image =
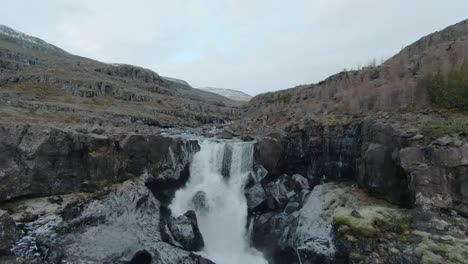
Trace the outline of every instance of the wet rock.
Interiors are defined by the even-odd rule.
[[[240,138],[245,142],[249,142],[254,140],[255,139],[251,136],[247,135],[243,136]]]
[[[298,210],[299,210],[300,206],[301,205],[297,202],[290,202],[290,204],[289,202],[284,210],[285,213],[290,214]]]
[[[254,186],[256,182],[256,176],[253,175],[256,175],[252,172],[250,172],[247,177],[246,181],[245,182],[244,190],[246,190]]]
[[[177,263],[183,257],[190,253],[178,247],[171,245],[162,241],[162,235],[160,231],[161,218],[160,213],[161,204],[146,187],[142,178],[138,178],[113,186],[113,191],[99,198],[85,199],[71,203],[62,215],[63,219],[53,211],[39,217],[36,221],[25,224],[26,235],[19,240],[13,252],[18,256],[28,261],[24,263],[43,263],[33,261],[38,256],[46,263],[122,263],[122,259],[127,261],[131,260],[136,252],[145,248],[152,256],[152,262],[164,264]],[[69,199],[64,199],[64,204]]]
[[[192,203],[196,212],[205,213],[209,211],[209,207],[208,203],[207,196],[206,192],[202,191],[198,191],[193,197],[192,199]]]
[[[189,256],[193,261],[194,259],[195,264],[217,264],[212,261],[199,255],[192,253],[191,252]]]
[[[262,182],[268,175],[269,174],[267,170],[261,165],[257,165],[255,169],[255,177],[256,175],[255,181],[258,182]]]
[[[147,251],[146,250],[143,250],[136,252],[132,259],[128,262],[126,263],[129,264],[151,264],[152,262],[152,258],[151,254]]]
[[[192,251],[198,251],[204,248],[204,243],[202,235],[198,227],[196,215],[194,211],[189,210],[185,214],[178,217],[177,218],[173,217],[169,220],[168,226],[174,238],[185,250]]]
[[[217,137],[221,139],[231,139],[235,136],[233,134],[225,130],[224,131],[220,133]]]
[[[266,258],[272,263],[291,263],[289,262],[274,262],[272,261],[276,256],[278,250],[278,242],[284,232],[286,227],[291,224],[291,221],[294,221],[294,216],[288,214],[284,212],[277,214],[268,214],[256,218],[254,223],[253,238],[253,245],[264,253]]]
[[[291,191],[289,181],[281,178],[280,178],[275,181],[276,182],[271,182],[266,185],[265,188],[265,192],[269,200],[273,200],[274,201],[276,205],[275,207],[279,209],[284,209],[289,200],[288,195]]]
[[[246,201],[247,199],[247,204],[249,211],[253,211],[254,210],[264,202],[266,198],[266,195],[264,189],[260,183],[257,183],[252,187],[246,190],[245,193]]]
[[[9,250],[18,239],[22,236],[22,232],[17,227],[14,221],[11,217],[6,211],[0,210],[0,250]]]
[[[303,190],[310,190],[309,184],[307,179],[301,175],[297,174],[292,175],[292,179],[296,193],[300,193]]]

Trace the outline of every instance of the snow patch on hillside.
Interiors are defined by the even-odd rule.
[[[64,52],[61,49],[38,38],[31,36],[19,31],[13,29],[4,25],[0,25],[0,34],[16,39],[20,41],[26,42],[34,44],[41,46],[45,48],[61,51]]]
[[[238,101],[245,101],[245,102],[249,101],[253,97],[243,92],[236,90],[220,88],[210,87],[204,87],[198,89],[221,95],[230,99]]]

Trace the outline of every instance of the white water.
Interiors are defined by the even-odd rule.
[[[188,210],[193,209],[192,198],[198,191],[206,192],[208,210],[204,212],[197,212],[198,224],[205,242],[205,247],[201,254],[218,264],[266,264],[267,262],[259,252],[249,247],[247,229],[247,206],[243,192],[244,182],[253,165],[253,144],[244,142],[218,142],[207,140],[200,142],[201,150],[195,154],[190,168],[191,174],[186,187],[176,192],[175,197],[170,207],[173,215],[177,216],[183,214]],[[224,166],[231,173],[228,178],[222,177],[223,160],[226,150],[232,150],[232,161]]]

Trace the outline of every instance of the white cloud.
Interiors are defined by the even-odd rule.
[[[80,1],[66,0],[48,0],[38,1],[17,0],[4,2],[0,11],[0,22],[44,39],[73,53],[108,62],[130,63],[151,68],[161,74],[184,79],[196,86],[211,86],[238,89],[252,94],[291,87],[300,84],[316,82],[342,69],[364,64],[373,57],[389,56],[399,51],[402,46],[410,43],[427,34],[468,17],[468,2],[461,0],[444,1],[426,0],[403,1],[343,0],[294,0],[290,1],[268,0],[249,1],[245,0],[191,0],[167,1],[135,0],[131,1],[115,0],[84,0]]]

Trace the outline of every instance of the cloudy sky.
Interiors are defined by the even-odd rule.
[[[255,95],[259,93],[292,87],[301,84],[317,82],[343,69],[365,64],[373,58],[387,58],[422,36],[468,18],[468,0],[299,0],[147,0],[12,0],[3,2],[0,11],[0,23],[41,38],[72,53],[106,62],[126,63],[147,67],[162,75],[184,79],[195,87],[209,86],[236,89]]]

